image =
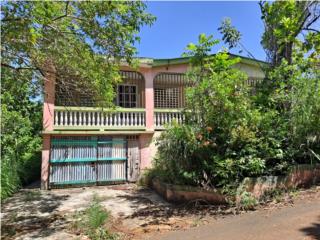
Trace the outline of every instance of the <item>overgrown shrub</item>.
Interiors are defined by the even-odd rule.
[[[207,187],[221,187],[229,192],[237,187],[244,177],[252,177],[270,174],[283,174],[288,170],[289,166],[298,163],[309,163],[311,155],[315,157],[319,156],[319,143],[320,129],[319,115],[320,109],[319,70],[302,70],[307,66],[302,63],[298,64],[294,67],[284,64],[269,72],[263,86],[256,89],[254,96],[245,82],[246,78],[243,72],[233,67],[240,59],[230,58],[227,53],[221,52],[213,56],[207,55],[211,48],[217,41],[202,34],[199,38],[199,45],[189,44],[187,55],[191,56],[192,68],[187,77],[193,85],[186,91],[186,121],[184,125],[172,124],[158,139],[158,155],[154,163],[153,174],[162,177],[164,181],[177,184],[186,184]],[[275,81],[286,75],[291,77],[284,81]]]
[[[16,191],[20,186],[39,179],[40,175],[41,153],[41,139],[40,135],[41,125],[41,106],[39,102],[31,100],[36,89],[31,89],[29,83],[15,79],[13,73],[7,70],[3,70],[1,78],[2,87],[1,100],[1,187],[1,199],[6,198]],[[26,75],[26,78],[31,77]]]

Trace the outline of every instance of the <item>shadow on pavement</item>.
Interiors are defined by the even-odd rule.
[[[320,217],[319,215],[318,222],[312,223],[312,225],[308,227],[300,229],[300,231],[304,232],[306,235],[312,237],[312,239],[319,240],[320,240]]]
[[[42,238],[50,235],[60,227],[62,227],[65,221],[64,217],[56,213],[56,209],[60,206],[62,202],[68,198],[68,195],[58,196],[48,192],[42,192],[38,190],[25,189],[16,194],[2,203],[1,210],[2,215],[1,234],[2,234],[1,239],[15,239],[20,236],[26,234],[33,238]]]
[[[216,217],[224,215],[232,215],[237,214],[234,208],[226,205],[208,205],[203,202],[199,201],[191,202],[184,204],[176,205],[168,203],[158,196],[159,199],[151,199],[148,197],[148,193],[157,196],[152,190],[146,189],[136,191],[136,192],[129,196],[127,195],[119,196],[119,197],[131,202],[134,208],[136,209],[133,214],[127,217],[133,219],[135,218],[140,219],[148,219],[146,225],[161,224],[166,224],[170,218],[178,218],[189,217],[202,218],[205,216],[211,216]],[[141,208],[141,205],[146,206]]]

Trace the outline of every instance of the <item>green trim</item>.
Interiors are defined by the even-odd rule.
[[[180,58],[161,59],[155,59],[154,58],[152,67],[163,66],[174,65],[179,64],[183,64],[190,63],[191,57],[182,57]],[[259,63],[264,65],[268,65],[268,63],[264,61],[260,60],[257,60],[247,57],[229,53],[230,57],[238,57],[242,60],[239,62],[251,64],[258,66],[259,66]],[[216,54],[213,54],[209,56],[213,56]]]
[[[123,181],[127,181],[127,179],[105,179],[103,180],[98,180],[97,182],[98,184],[102,182],[114,182]]]
[[[112,158],[98,158],[98,161],[124,161],[128,159],[125,157],[114,157]]]
[[[154,111],[155,112],[163,112],[178,113],[183,111],[183,109],[182,108],[178,109],[162,109],[164,108],[159,109],[155,108]]]
[[[105,180],[97,180],[99,181],[93,180],[78,180],[72,181],[56,182],[50,182],[50,184],[57,185],[63,185],[80,184],[96,183],[100,184],[98,183],[105,182],[113,182],[124,181],[128,181],[125,179],[110,179]]]
[[[191,58],[191,57],[170,58],[167,58],[159,59],[147,57],[135,57],[134,59],[138,60],[139,63],[149,65],[155,67],[157,66],[170,65],[185,63],[189,63]],[[241,59],[248,60],[255,63],[259,62],[263,64],[267,65],[268,63],[262,60],[256,60],[248,57],[242,56],[236,54],[228,53],[231,57],[240,57]],[[126,66],[131,66],[125,62],[126,61],[121,61],[122,64]],[[214,55],[216,54],[211,54]]]
[[[117,143],[126,143],[126,141],[124,140],[116,140],[112,141],[98,141],[98,144],[102,144]]]
[[[54,109],[56,110],[75,111],[94,112],[104,112],[108,113],[121,112],[144,112],[146,111],[145,108],[111,108],[87,107],[83,107],[65,106],[55,106]]]
[[[189,57],[182,57],[180,58],[163,59],[154,59],[152,67],[153,65],[153,67],[167,65],[172,65],[181,64],[190,63],[191,58]]]
[[[61,159],[54,159],[50,160],[50,163],[80,163],[91,162],[108,161],[124,161],[128,159],[125,157],[119,158],[121,157],[108,157],[106,158],[79,158]]]
[[[97,161],[97,158],[71,158],[69,159],[52,159],[51,158],[50,163],[78,163],[89,162],[93,162]]]
[[[76,180],[74,181],[55,182],[50,182],[50,184],[58,185],[62,185],[77,184],[83,184],[92,183],[96,183],[96,180]]]
[[[97,146],[97,144],[96,140],[72,140],[56,139],[52,139],[51,141],[51,145],[56,146],[66,145],[69,146]]]

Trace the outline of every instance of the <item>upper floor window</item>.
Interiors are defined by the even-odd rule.
[[[136,85],[126,84],[121,84],[119,85],[118,86],[117,101],[117,105],[121,107],[128,108],[133,108],[137,107],[137,87]]]
[[[155,107],[158,108],[179,108],[179,100],[181,97],[180,89],[178,88],[155,88],[154,95],[154,99]]]

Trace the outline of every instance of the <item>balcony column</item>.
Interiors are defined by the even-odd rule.
[[[49,162],[50,154],[50,135],[43,135],[42,155],[41,174],[41,189],[43,190],[47,190],[49,187]]]
[[[143,74],[145,82],[145,101],[146,119],[146,129],[149,130],[154,130],[154,95],[153,82],[154,74],[151,68],[143,68],[145,69],[141,69],[141,73]]]
[[[54,124],[54,113],[55,91],[55,81],[56,79],[54,66],[49,62],[47,62],[46,65],[44,81],[44,92],[43,115],[43,131],[52,131]],[[43,137],[42,153],[41,174],[41,189],[46,190],[49,186],[49,174],[50,140],[50,135],[44,134]]]
[[[54,122],[54,112],[55,92],[55,80],[56,82],[55,70],[54,65],[49,62],[46,64],[47,68],[45,69],[44,86],[44,94],[43,115],[43,130],[46,131],[51,131],[53,130]]]

